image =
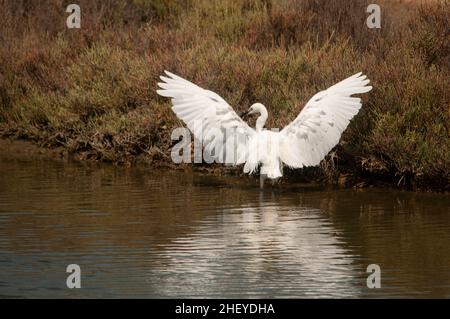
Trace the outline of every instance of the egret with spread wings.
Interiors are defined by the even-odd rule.
[[[172,73],[165,71],[166,76],[161,76],[162,82],[158,84],[161,89],[156,91],[159,95],[171,98],[174,112],[213,155],[218,162],[227,162],[235,165],[244,164],[244,172],[252,174],[260,167],[261,186],[265,178],[276,179],[282,176],[282,170],[283,164],[293,168],[300,168],[308,166],[316,166],[338,142],[343,132],[347,127],[350,121],[358,112],[361,107],[361,99],[351,95],[365,93],[372,89],[366,76],[361,73],[356,74],[318,93],[311,98],[294,121],[280,131],[272,131],[263,128],[268,116],[267,108],[260,103],[255,103],[245,112],[241,116],[259,113],[259,117],[256,121],[255,129],[251,128],[233,109],[227,102],[214,92],[202,88]]]

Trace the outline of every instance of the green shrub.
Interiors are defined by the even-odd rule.
[[[268,127],[282,127],[294,119],[311,96],[350,75],[362,70],[372,81],[375,89],[363,97],[364,105],[343,136],[340,143],[319,169],[328,179],[335,181],[343,173],[365,174],[390,180],[400,185],[448,188],[450,180],[450,145],[449,141],[450,101],[448,82],[450,75],[449,0],[433,1],[420,4],[382,1],[382,30],[368,29],[365,25],[367,0],[331,1],[305,0],[162,1],[158,0],[82,1],[82,29],[70,30],[65,27],[67,1],[1,2],[0,41],[0,135],[30,139],[46,147],[60,146],[80,157],[129,164],[140,158],[156,163],[167,162],[171,148],[170,130],[181,124],[171,111],[167,100],[157,96],[155,92],[158,77],[166,68],[220,94],[239,111],[258,101],[266,105],[270,112]]]

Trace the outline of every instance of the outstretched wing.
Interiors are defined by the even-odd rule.
[[[365,86],[370,82],[363,73],[358,73],[332,86],[326,90],[318,93],[311,98],[295,120],[288,125],[280,132],[281,136],[280,155],[281,160],[290,167],[299,168],[306,166],[316,166],[338,142],[343,132],[347,127],[350,121],[358,112],[361,107],[361,99],[350,95],[368,92],[373,88],[370,86]]]
[[[214,92],[202,88],[172,73],[165,71],[166,75],[160,77],[163,82],[157,84],[161,89],[156,91],[159,95],[172,98],[173,110],[178,117],[185,122],[187,126],[198,140],[202,142],[213,158],[218,162],[225,162],[231,164],[240,164],[245,162],[248,156],[246,144],[250,138],[257,132],[241,119],[227,102]]]

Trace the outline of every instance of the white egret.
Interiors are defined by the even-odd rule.
[[[255,129],[251,128],[232,108],[227,102],[214,92],[202,88],[172,73],[165,71],[166,76],[161,76],[163,83],[157,83],[161,89],[156,91],[159,95],[172,98],[173,105],[172,109],[179,118],[184,121],[195,137],[203,143],[207,149],[214,150],[214,155],[219,163],[225,161],[234,165],[244,164],[244,172],[252,175],[260,166],[260,182],[262,187],[265,178],[276,179],[282,176],[282,164],[292,168],[300,168],[310,166],[317,166],[332,148],[337,144],[343,132],[347,127],[350,121],[358,112],[361,107],[361,99],[351,95],[368,92],[373,88],[366,85],[370,82],[363,73],[358,73],[314,95],[300,112],[296,119],[280,131],[271,131],[263,128],[268,117],[267,109],[260,103],[253,104],[243,115],[259,113]],[[218,131],[226,131],[226,138],[217,138],[213,135]],[[234,155],[229,157],[227,153]]]

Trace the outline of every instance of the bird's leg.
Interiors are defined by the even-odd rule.
[[[264,181],[267,177],[267,175],[265,174],[260,174],[260,189],[263,189],[264,187]]]

